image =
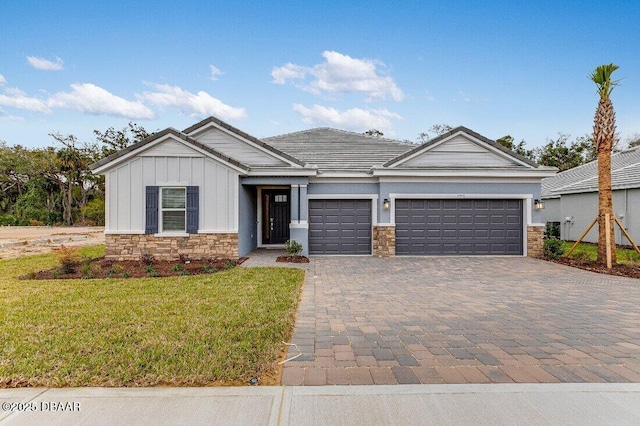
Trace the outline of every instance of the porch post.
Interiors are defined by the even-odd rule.
[[[299,215],[300,208],[299,185],[297,184],[292,184],[291,187],[290,203],[291,215],[290,214],[291,219],[291,223],[299,223],[300,220]]]

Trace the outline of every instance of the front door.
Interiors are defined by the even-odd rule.
[[[265,189],[262,191],[263,223],[263,244],[282,244],[288,240],[290,235],[289,225],[290,221],[290,189]]]

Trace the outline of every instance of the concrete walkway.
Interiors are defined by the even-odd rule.
[[[0,389],[0,425],[117,425],[121,424],[188,425],[354,425],[510,425],[514,424],[529,425],[640,425],[640,384],[556,384],[536,385],[496,384],[491,385],[406,385],[384,386],[270,387],[152,388],[132,388]]]

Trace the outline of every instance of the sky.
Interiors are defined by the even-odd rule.
[[[170,127],[181,130],[212,115],[258,138],[318,127],[330,127],[358,132],[376,128],[390,138],[414,141],[434,124],[463,125],[493,140],[508,134],[534,148],[561,132],[576,137],[591,133],[598,96],[589,75],[598,65],[612,63],[621,67],[613,75],[621,84],[611,93],[621,140],[640,132],[640,1],[625,1],[491,1],[288,1],[132,1],[4,0],[0,9],[0,142],[31,147],[52,146],[51,133],[70,134],[91,142],[94,130],[121,129],[132,121],[152,132]]]

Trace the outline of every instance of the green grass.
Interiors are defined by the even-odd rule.
[[[16,279],[29,272],[54,267],[56,259],[50,254],[0,261],[0,387],[29,386],[112,386],[203,385],[211,383],[237,383],[272,372],[274,364],[283,349],[282,341],[290,337],[298,298],[304,275],[304,271],[288,268],[237,268],[211,275],[160,278],[38,281]],[[104,253],[102,246],[81,250],[84,255],[98,256]]]
[[[616,255],[618,263],[631,266],[640,266],[640,255],[635,250],[624,248],[616,248]],[[593,261],[597,260],[597,245],[591,244],[580,243],[573,252],[570,257]],[[575,242],[564,242],[565,253],[567,253]]]

